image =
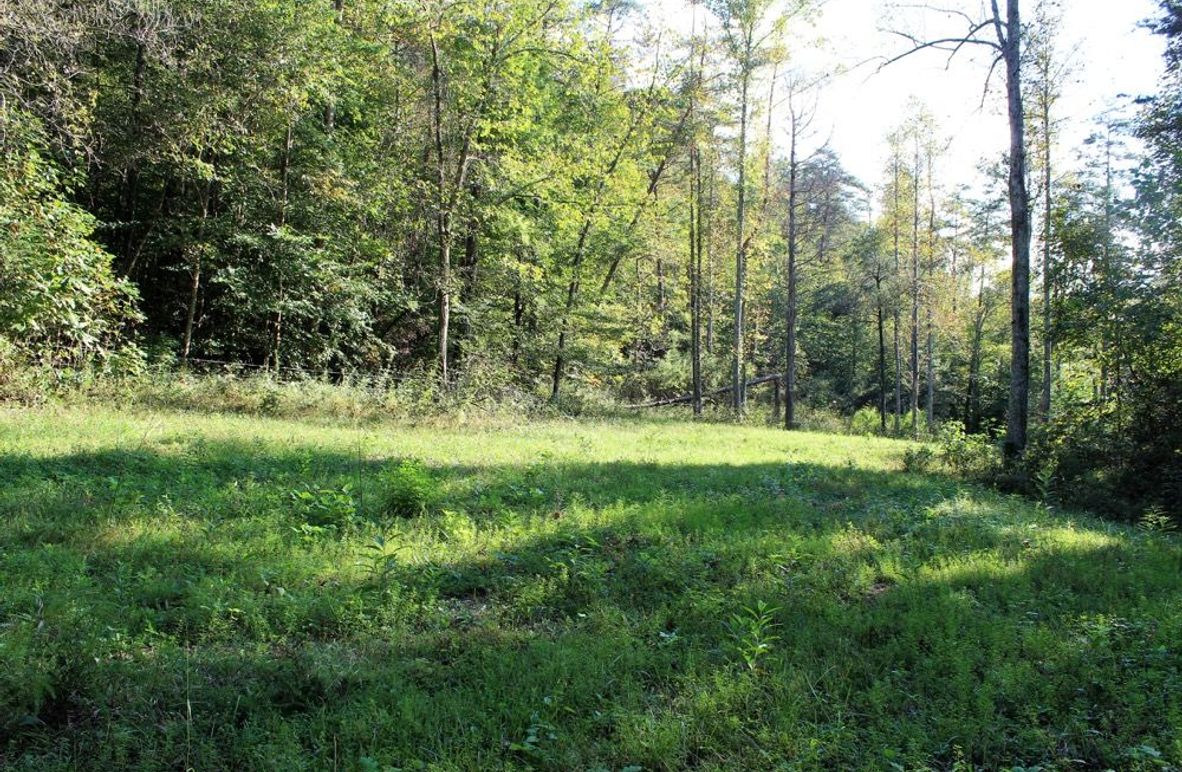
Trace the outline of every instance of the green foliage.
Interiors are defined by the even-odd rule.
[[[878,410],[872,407],[864,407],[859,409],[851,416],[849,429],[851,433],[863,436],[869,436],[881,433],[881,421]]]
[[[353,496],[351,484],[347,483],[338,488],[316,487],[301,487],[289,493],[297,516],[310,525],[322,527],[345,528],[354,525],[357,515],[357,506]]]
[[[370,581],[380,590],[387,590],[391,582],[401,567],[397,556],[405,547],[393,544],[383,535],[379,534],[366,544],[358,563],[363,569]]]
[[[78,366],[113,355],[123,338],[124,325],[139,318],[134,306],[136,295],[133,285],[117,277],[112,268],[112,256],[94,241],[95,217],[70,201],[66,175],[48,154],[44,138],[36,129],[36,118],[0,102],[0,287],[0,341],[32,360],[61,368]]]
[[[760,600],[753,606],[745,606],[742,610],[731,615],[728,629],[733,639],[735,649],[747,669],[753,671],[758,669],[763,658],[772,652],[775,642],[780,638],[772,632],[779,626],[774,617],[781,610],[767,605],[764,601]]]
[[[904,470],[911,473],[925,473],[931,470],[936,459],[936,453],[932,448],[926,445],[919,445],[907,448],[904,452],[903,461]]]
[[[988,434],[967,434],[964,425],[955,421],[950,421],[941,425],[937,434],[937,441],[940,459],[952,473],[967,478],[988,481],[998,473],[1001,465],[1001,456],[997,441]]]
[[[382,475],[383,489],[383,511],[388,517],[399,518],[411,518],[424,515],[438,499],[438,485],[427,468],[418,460],[408,459],[400,462]]]

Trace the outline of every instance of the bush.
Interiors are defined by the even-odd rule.
[[[1132,403],[1122,415],[1113,405],[1085,405],[1065,407],[1049,422],[1034,429],[1022,467],[1028,478],[1049,477],[1058,499],[1063,503],[1126,521],[1137,521],[1147,509],[1154,509],[1182,522],[1182,438],[1177,425],[1182,412],[1177,401],[1172,406],[1164,399],[1157,405]]]
[[[438,498],[438,484],[422,463],[415,460],[404,460],[383,475],[383,487],[384,491],[383,510],[388,517],[409,518],[423,515]]]
[[[31,360],[55,366],[78,367],[109,355],[121,345],[126,323],[139,319],[134,285],[117,276],[112,267],[112,257],[92,238],[97,222],[93,216],[68,200],[69,179],[44,150],[45,140],[31,116],[17,111],[0,114],[0,288],[0,333]]]
[[[906,449],[904,455],[903,462],[904,470],[911,473],[924,473],[931,471],[935,458],[935,452],[929,447],[925,445]]]
[[[967,434],[962,423],[955,421],[950,421],[941,425],[937,434],[937,443],[941,462],[954,474],[978,480],[989,480],[995,478],[1001,468],[1002,462],[1000,450],[992,437],[984,434]]]
[[[882,425],[878,410],[870,405],[857,410],[850,418],[849,430],[851,434],[867,436],[882,433]]]

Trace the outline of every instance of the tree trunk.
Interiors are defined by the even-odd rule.
[[[1043,107],[1041,117],[1044,147],[1043,170],[1044,206],[1042,272],[1043,316],[1042,320],[1043,354],[1043,379],[1040,412],[1044,421],[1050,421],[1052,405],[1052,370],[1053,350],[1052,327],[1052,267],[1051,258],[1052,156],[1050,125],[1050,91],[1049,72],[1043,76],[1041,99]]]
[[[934,410],[935,388],[935,332],[933,299],[929,293],[925,308],[926,336],[926,424],[929,434],[933,429],[935,419]],[[930,294],[933,290],[937,245],[936,218],[936,205],[934,189],[933,158],[931,148],[929,147],[927,167],[929,208],[928,213],[928,259],[926,267],[927,285]]]
[[[1003,53],[1007,70],[1007,97],[1010,132],[1009,173],[1009,199],[1011,211],[1012,258],[1011,319],[1012,361],[1005,452],[1009,459],[1016,460],[1024,454],[1027,444],[1029,397],[1029,284],[1031,229],[1026,181],[1026,156],[1024,130],[1024,117],[1021,86],[1021,32],[1019,0],[1009,0]]]
[[[980,430],[980,369],[984,329],[989,310],[984,291],[984,279],[985,269],[983,265],[981,269],[982,285],[982,290],[979,294],[970,347],[969,372],[969,390],[966,407],[966,432],[975,433]]]
[[[790,131],[787,253],[787,305],[785,363],[785,395],[784,428],[790,430],[796,427],[796,366],[798,294],[797,279],[797,219],[796,215],[797,201],[797,123],[795,113],[793,113]]]
[[[514,331],[510,361],[515,366],[519,364],[525,306],[524,307],[521,281],[519,276],[515,284],[513,317],[514,327]]]
[[[744,301],[746,270],[746,248],[745,227],[746,205],[746,154],[748,97],[750,74],[748,61],[742,63],[740,108],[741,112],[738,155],[737,224],[736,278],[734,301],[732,381],[732,405],[737,417],[742,417],[745,403],[743,372],[745,359],[744,354]]]
[[[910,404],[912,436],[918,440],[919,434],[918,418],[919,410],[919,391],[920,387],[919,376],[919,265],[920,261],[919,248],[919,218],[920,214],[919,195],[920,157],[918,129],[915,138],[915,154],[913,172],[912,252],[911,256],[910,297],[911,301],[910,318]]]
[[[447,202],[446,164],[442,133],[442,73],[437,42],[433,34],[430,41],[432,57],[433,137],[435,146],[437,181],[437,202],[436,225],[439,256],[438,357],[440,379],[445,386],[449,381],[448,358],[451,300],[451,225],[450,208]]]
[[[293,144],[293,131],[292,122],[289,117],[284,140],[284,147],[280,165],[281,193],[278,216],[278,223],[281,228],[286,225],[286,217],[289,199],[289,183],[290,157]],[[279,272],[277,284],[277,300],[276,311],[273,323],[271,361],[274,371],[278,376],[281,366],[280,361],[283,321],[283,306],[285,302],[285,290],[282,266]]]
[[[191,280],[189,298],[186,313],[186,319],[182,343],[181,362],[182,369],[187,366],[191,350],[192,339],[201,283],[202,267],[202,252],[205,227],[209,210],[212,182],[206,182],[202,203],[201,219],[198,228],[196,251],[193,256],[190,271]]]
[[[895,363],[894,384],[895,409],[893,424],[894,432],[898,435],[900,428],[902,405],[902,359],[900,341],[900,326],[901,322],[898,298],[895,292],[896,300],[893,304],[893,346]],[[898,278],[901,267],[900,256],[900,225],[899,221],[900,193],[900,161],[896,153],[893,166],[894,181],[893,190],[894,203],[892,220],[893,232],[893,245],[895,277]]]
[[[572,277],[568,285],[564,311],[561,321],[554,366],[552,373],[551,394],[551,400],[558,400],[561,388],[561,384],[565,374],[565,352],[567,337],[567,332],[571,314],[574,308],[580,285],[581,270],[587,242],[592,223],[589,216],[584,222],[579,235],[572,267]]]
[[[693,411],[695,417],[702,417],[701,322],[702,246],[702,216],[700,159],[697,146],[693,145],[690,151],[690,219],[689,238],[691,289],[691,356]]]
[[[704,220],[704,228],[702,233],[706,265],[706,324],[705,337],[706,351],[709,356],[714,354],[716,292],[716,283],[714,267],[712,241],[713,227],[713,214],[716,201],[716,169],[712,164],[710,176],[710,184]]]
[[[885,434],[887,427],[886,413],[887,409],[886,372],[885,367],[886,359],[884,310],[881,295],[881,279],[876,277],[876,291],[878,295],[877,306],[878,360],[879,408],[881,430]]]

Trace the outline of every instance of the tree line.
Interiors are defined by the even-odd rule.
[[[560,403],[600,389],[632,403],[687,395],[695,415],[714,392],[740,417],[766,404],[789,429],[820,409],[858,416],[884,433],[918,436],[954,420],[973,433],[1006,432],[1006,447],[1032,477],[1050,463],[1065,490],[1073,479],[1170,507],[1182,499],[1179,442],[1178,210],[1182,185],[1177,70],[1182,10],[1165,0],[1153,27],[1167,39],[1170,68],[1158,94],[1096,117],[1094,139],[1080,149],[1061,148],[1058,98],[1070,67],[1052,3],[992,2],[982,18],[952,10],[966,31],[934,40],[910,37],[900,56],[977,46],[995,56],[1012,133],[1007,154],[982,159],[984,185],[952,179],[945,169],[951,138],[918,100],[901,105],[880,179],[854,179],[814,121],[829,80],[795,64],[818,8],[808,0],[715,0],[686,4],[689,34],[652,27],[628,0],[382,1],[86,0],[71,4],[0,2],[0,331],[5,359],[62,368],[150,359],[193,369],[208,361],[242,363],[273,371],[432,378],[448,387],[523,388]]]

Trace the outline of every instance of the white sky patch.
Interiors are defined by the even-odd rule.
[[[798,22],[789,37],[794,64],[805,71],[817,73],[845,70],[823,86],[813,130],[816,144],[827,140],[849,171],[873,188],[882,181],[887,157],[885,137],[906,115],[907,102],[913,97],[923,102],[939,121],[940,130],[951,142],[937,172],[942,179],[970,183],[978,179],[977,168],[982,159],[1001,159],[1009,144],[1004,111],[1004,70],[995,71],[989,96],[982,108],[982,93],[990,55],[983,47],[968,47],[949,63],[946,53],[923,51],[879,71],[878,62],[907,50],[910,43],[883,30],[897,28],[923,36],[963,32],[964,22],[929,11],[911,10],[906,18],[888,19],[884,0],[827,0],[814,27]],[[1058,50],[1069,55],[1073,70],[1057,108],[1062,130],[1057,153],[1067,162],[1093,129],[1092,118],[1119,102],[1118,95],[1142,96],[1154,93],[1162,70],[1163,41],[1138,25],[1158,13],[1154,0],[1063,0]],[[642,0],[651,22],[687,35],[693,13],[687,0]],[[980,15],[978,0],[944,0],[932,4],[960,9],[972,16]],[[777,114],[776,143],[782,146],[784,120]],[[1033,2],[1025,2],[1025,14],[1032,16]]]

